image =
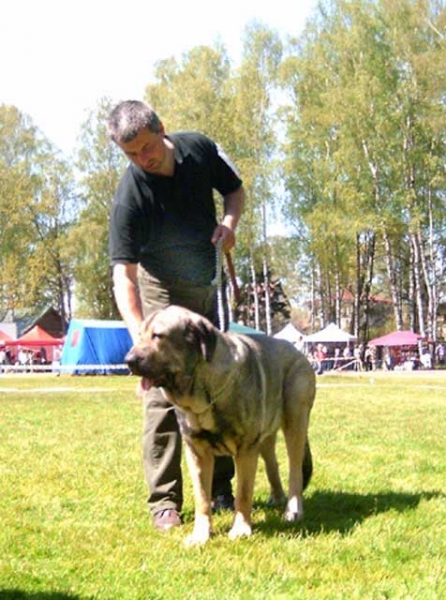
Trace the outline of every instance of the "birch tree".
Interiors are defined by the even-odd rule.
[[[438,239],[445,223],[439,208],[444,201],[444,168],[444,137],[440,125],[444,118],[444,44],[441,34],[444,29],[444,8],[433,2],[387,1],[328,2],[301,41],[292,46],[285,68],[285,80],[292,99],[288,114],[289,147],[286,174],[291,197],[287,214],[296,216],[310,230],[311,246],[322,275],[328,254],[333,274],[320,288],[324,297],[333,298],[331,279],[349,284],[355,296],[354,328],[366,340],[368,332],[368,306],[371,290],[379,284],[392,295],[397,329],[407,325],[408,316],[403,309],[410,301],[415,308],[409,321],[413,327],[425,334],[429,321],[431,334],[438,294],[432,274],[440,263]],[[340,261],[337,251],[340,240],[345,252]],[[408,297],[407,291],[412,283],[413,293]],[[387,273],[387,281],[382,277],[384,266]]]
[[[73,256],[64,252],[65,240],[73,218],[74,191],[72,173],[69,165],[60,158],[57,151],[34,125],[29,117],[13,106],[0,105],[0,114],[0,302],[3,308],[11,309],[50,305],[60,312],[64,320],[69,318],[71,305]]]

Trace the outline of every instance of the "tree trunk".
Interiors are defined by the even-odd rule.
[[[253,293],[254,303],[254,309],[255,329],[260,330],[260,320],[259,299],[258,290],[253,256],[251,254],[250,263],[251,277]]]
[[[402,299],[401,297],[399,281],[400,277],[396,270],[394,260],[392,246],[388,232],[384,228],[383,236],[386,253],[386,266],[390,284],[395,323],[396,329],[399,331],[403,329]]]
[[[359,340],[360,309],[360,297],[362,290],[362,283],[361,262],[360,241],[360,237],[358,233],[356,236],[356,282],[354,298],[354,309],[353,313],[354,329],[354,334]]]
[[[426,336],[425,321],[425,307],[423,291],[424,286],[423,284],[421,260],[421,255],[422,251],[420,247],[419,240],[416,233],[410,235],[411,245],[413,252],[413,271],[415,291],[415,300],[417,311],[419,333],[424,337]]]
[[[271,321],[270,291],[270,282],[269,278],[268,267],[266,257],[263,257],[263,275],[264,285],[265,307],[266,334],[271,335],[272,330]]]

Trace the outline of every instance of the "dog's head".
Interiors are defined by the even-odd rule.
[[[216,347],[218,331],[207,319],[193,312],[179,306],[170,306],[164,309],[153,312],[146,318],[141,327],[139,340],[126,355],[125,360],[133,374],[143,377],[143,388],[148,389],[153,386],[163,388],[175,394],[184,394],[188,392],[192,384],[196,366],[201,361],[211,361]]]

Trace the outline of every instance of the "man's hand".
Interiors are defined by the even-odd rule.
[[[224,216],[220,225],[217,226],[211,239],[212,243],[215,245],[221,238],[224,253],[228,254],[235,245],[236,241],[235,234],[235,230],[243,210],[245,197],[245,193],[242,184],[238,189],[231,193],[224,196]]]
[[[221,238],[222,242],[222,246],[225,253],[229,253],[230,251],[235,245],[236,240],[234,231],[228,227],[220,223],[216,228],[211,239],[212,242],[215,246]]]

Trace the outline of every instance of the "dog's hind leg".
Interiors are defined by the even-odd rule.
[[[282,504],[286,501],[286,497],[282,485],[279,471],[279,467],[275,450],[276,444],[276,433],[266,438],[262,443],[260,448],[260,452],[265,464],[266,472],[270,487],[270,495],[267,503],[272,506],[278,506]]]
[[[298,521],[302,519],[304,514],[303,501],[303,491],[304,487],[303,476],[303,468],[304,458],[306,450],[309,416],[306,411],[302,411],[298,417],[285,422],[284,431],[285,440],[288,454],[289,466],[289,492],[287,505],[285,513],[285,520],[290,521]]]
[[[303,499],[303,491],[311,476],[312,470],[312,463],[310,447],[308,441],[308,434],[310,414],[315,398],[315,374],[308,362],[298,359],[284,381],[283,393],[284,407],[282,425],[288,454],[289,468],[289,489],[287,506],[284,517],[288,521],[297,521],[302,519],[304,514]]]
[[[229,533],[229,539],[235,539],[242,536],[250,536],[252,532],[251,523],[251,515],[254,487],[256,473],[258,461],[258,452],[255,451],[241,453],[235,456],[235,463],[237,483],[235,502],[235,516],[233,525]]]
[[[304,456],[302,469],[303,475],[303,490],[305,491],[311,480],[313,472],[313,462],[310,444],[307,436],[305,448],[305,452]]]

